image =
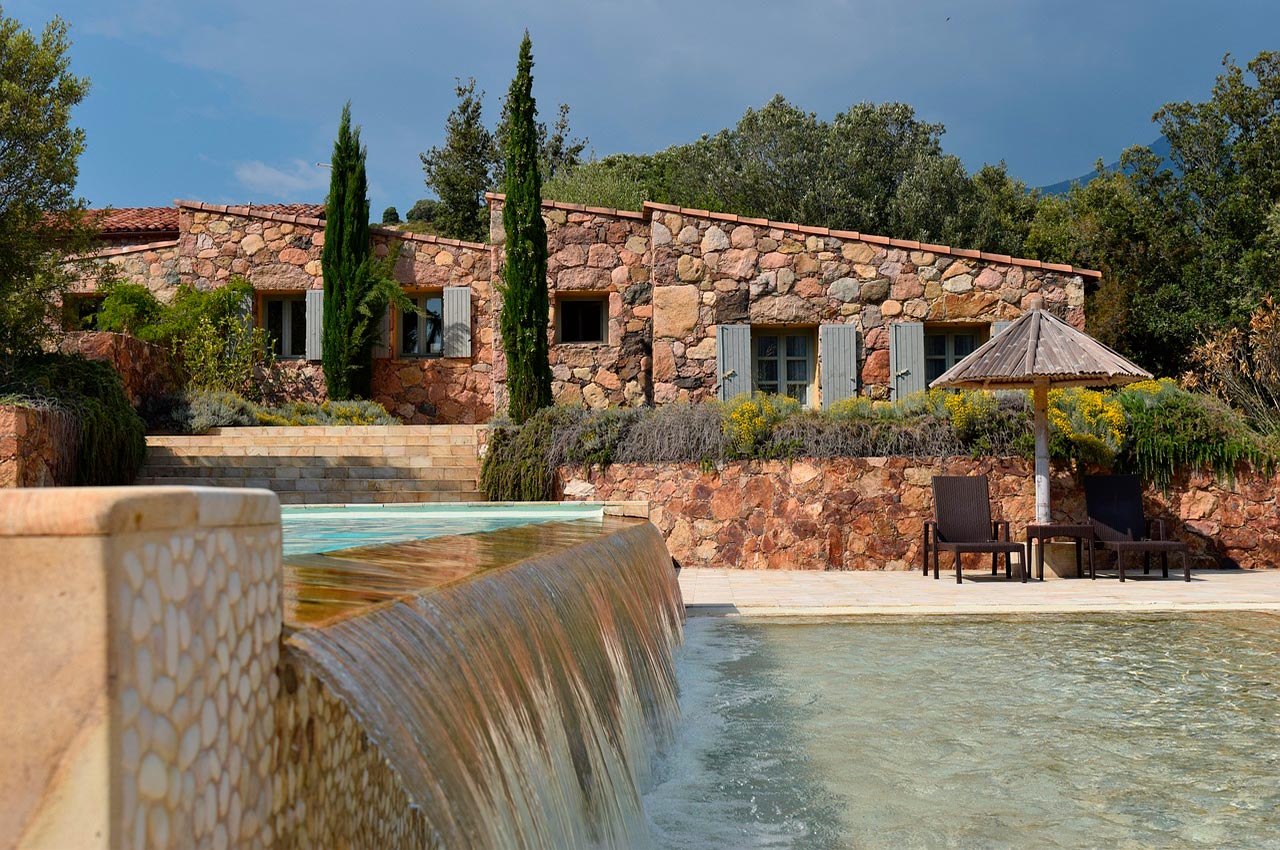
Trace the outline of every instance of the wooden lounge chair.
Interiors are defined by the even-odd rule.
[[[1191,581],[1187,544],[1166,538],[1164,522],[1159,519],[1147,520],[1142,505],[1142,486],[1137,475],[1107,475],[1103,476],[1086,476],[1084,480],[1087,514],[1094,531],[1090,544],[1090,576],[1096,578],[1092,562],[1094,545],[1116,553],[1119,581],[1125,581],[1125,555],[1130,552],[1141,553],[1144,557],[1143,574],[1149,574],[1152,554],[1160,554],[1163,578],[1169,576],[1168,563],[1169,553],[1181,553],[1185,581]]]
[[[987,476],[935,476],[932,480],[935,519],[924,524],[923,554],[924,572],[927,578],[931,553],[935,580],[939,578],[939,551],[954,552],[956,582],[962,583],[961,555],[965,553],[992,553],[992,575],[997,575],[997,555],[1004,553],[1006,577],[1012,579],[1011,553],[1022,553],[1021,569],[1024,577],[1027,563],[1024,544],[1011,541],[1009,523],[1005,521],[992,521]],[[1003,528],[1003,540],[999,535]]]

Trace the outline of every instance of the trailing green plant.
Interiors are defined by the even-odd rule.
[[[548,334],[549,300],[547,284],[547,234],[542,216],[535,101],[532,92],[532,65],[531,44],[527,30],[520,46],[517,70],[506,101],[507,124],[501,140],[505,154],[505,201],[502,214],[505,233],[505,258],[499,290],[502,300],[499,321],[501,339],[507,366],[508,415],[517,425],[526,421],[539,409],[552,405]]]
[[[120,377],[109,365],[74,355],[46,353],[0,365],[0,395],[6,403],[57,411],[71,422],[70,441],[74,446],[71,483],[80,486],[131,484],[145,457],[145,425],[129,401]]]
[[[1277,465],[1276,445],[1252,430],[1242,416],[1212,397],[1185,391],[1169,381],[1149,382],[1123,389],[1115,395],[1127,418],[1127,438],[1117,458],[1117,468],[1141,474],[1148,481],[1165,488],[1181,471],[1207,469],[1222,478],[1231,480],[1242,465],[1265,472],[1273,471]]]
[[[234,392],[216,391],[188,391],[176,399],[170,416],[174,427],[182,432],[200,434],[215,428],[253,426],[296,426],[331,425],[336,426],[399,425],[399,421],[376,402],[364,400],[347,401],[295,402],[277,406],[260,405]]]

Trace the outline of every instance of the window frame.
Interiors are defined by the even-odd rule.
[[[306,359],[307,306],[305,292],[272,292],[260,294],[260,310],[261,326],[266,333],[271,353],[277,360],[300,361]],[[270,335],[270,310],[273,303],[281,303],[281,336],[279,340],[279,352],[276,351],[276,339]],[[294,340],[292,324],[294,310],[302,313],[303,332],[301,340]],[[298,351],[296,353],[286,353],[286,349]]]
[[[784,327],[751,325],[751,386],[753,392],[769,392],[797,398],[787,391],[798,382],[787,380],[787,362],[797,361],[802,358],[787,354],[787,338],[800,338],[805,340],[805,354],[803,358],[805,365],[804,397],[796,399],[807,409],[815,408],[818,403],[816,388],[817,356],[817,338],[816,329],[812,327]],[[761,389],[760,366],[762,360],[771,360],[776,363],[778,380],[770,382],[778,388],[771,391]],[[772,336],[778,338],[777,353],[771,358],[762,358],[759,353],[759,340]]]
[[[990,339],[991,332],[990,325],[969,324],[959,325],[926,325],[923,330],[923,347],[922,356],[925,373],[925,382],[926,386],[966,357]],[[969,335],[973,336],[973,347],[963,354],[955,354],[955,337]],[[935,355],[929,353],[929,338],[945,338],[944,355]],[[936,375],[930,374],[930,364],[942,361],[943,370]]]
[[[586,346],[610,346],[609,331],[610,305],[610,295],[606,292],[574,292],[572,293],[557,293],[555,301],[555,340],[558,345]],[[579,304],[588,302],[598,304],[600,309],[600,317],[599,340],[566,340],[564,337],[566,304]]]
[[[439,359],[444,357],[444,336],[445,326],[443,290],[419,290],[405,293],[414,305],[416,311],[410,314],[416,323],[417,345],[421,349],[427,339],[427,302],[435,299],[439,304],[438,316],[439,324],[436,335],[439,347],[439,351],[405,351],[404,346],[404,332],[406,328],[407,315],[405,310],[398,308],[394,331],[395,358],[411,360]]]

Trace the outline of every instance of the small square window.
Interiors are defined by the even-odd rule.
[[[305,299],[297,297],[268,297],[263,300],[265,319],[265,326],[273,353],[281,359],[301,358],[305,356],[306,334],[306,314]]]
[[[399,352],[401,357],[441,357],[443,349],[443,311],[441,294],[435,293],[417,296],[411,299],[416,307],[414,311],[405,310],[400,313],[400,329]]]
[[[591,343],[598,344],[607,342],[607,296],[587,298],[561,298],[557,300],[557,318],[559,343]]]

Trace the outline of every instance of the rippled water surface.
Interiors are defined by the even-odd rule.
[[[1267,614],[1236,613],[1140,617],[1096,616],[1023,619],[933,619],[792,623],[703,618],[689,621],[678,661],[682,718],[677,744],[658,766],[659,781],[645,799],[656,846],[668,848],[1150,848],[1155,847],[1280,848],[1280,618]]]

